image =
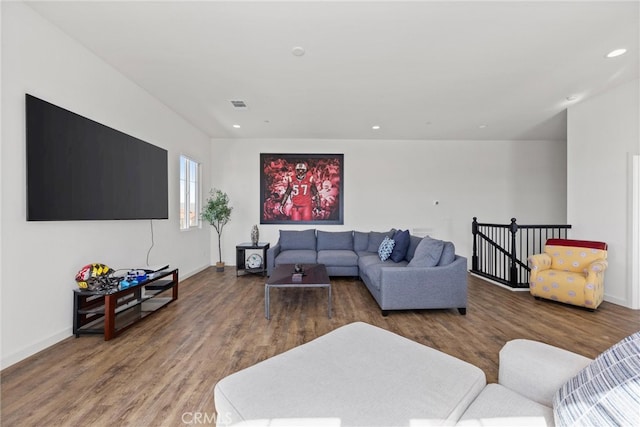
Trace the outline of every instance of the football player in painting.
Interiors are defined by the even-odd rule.
[[[308,173],[307,165],[304,163],[297,163],[295,167],[295,176],[286,176],[287,187],[280,206],[280,212],[284,214],[284,207],[289,197],[291,197],[291,207],[289,211],[290,219],[294,221],[308,221],[312,220],[312,215],[313,205],[319,208],[318,192],[315,180],[312,174]]]

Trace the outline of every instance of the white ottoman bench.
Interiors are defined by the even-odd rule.
[[[411,426],[454,424],[487,384],[484,371],[468,363],[380,328],[365,323],[357,322],[339,328],[312,341],[228,376],[217,383],[214,389],[214,396],[218,425],[271,426]]]

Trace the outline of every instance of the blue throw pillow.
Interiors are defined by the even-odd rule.
[[[395,242],[394,240],[386,236],[380,245],[378,250],[378,254],[381,260],[382,261],[383,261],[387,260],[390,256],[393,250]]]
[[[426,235],[415,250],[414,256],[407,266],[410,267],[435,267],[438,263],[441,257],[444,245],[442,240],[433,239]]]
[[[390,259],[396,263],[402,261],[405,257],[407,253],[409,247],[410,239],[410,234],[408,230],[398,230],[394,233],[393,239],[395,243],[391,254]]]

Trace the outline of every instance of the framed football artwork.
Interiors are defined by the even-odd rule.
[[[260,158],[260,224],[343,224],[343,199],[344,154],[269,154],[261,153]]]

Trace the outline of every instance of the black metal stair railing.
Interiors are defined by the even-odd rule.
[[[510,224],[499,224],[479,223],[475,216],[472,223],[473,243],[472,266],[471,272],[497,282],[513,288],[529,288],[529,281],[530,269],[527,264],[527,260],[530,255],[541,253],[548,238],[567,238],[567,231],[572,225],[520,225],[516,223],[516,219],[512,218]]]

